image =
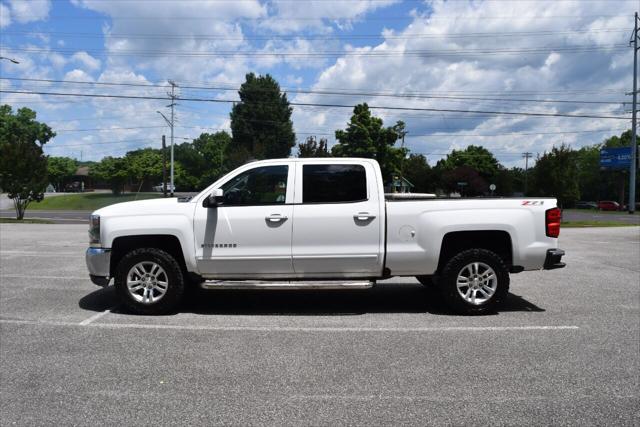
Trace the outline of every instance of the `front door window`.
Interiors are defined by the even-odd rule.
[[[226,183],[221,187],[223,191],[223,206],[252,206],[284,204],[286,199],[286,188],[288,173],[288,166],[284,165],[277,166],[267,166],[259,167],[243,172]]]

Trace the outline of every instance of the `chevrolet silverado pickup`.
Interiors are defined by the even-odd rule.
[[[294,289],[305,288],[348,289],[372,287],[376,281],[396,276],[414,276],[423,284],[437,287],[445,300],[454,310],[467,314],[479,314],[496,309],[508,292],[510,273],[532,270],[562,268],[564,252],[558,248],[561,212],[553,198],[483,198],[473,199],[385,194],[380,167],[375,160],[350,158],[304,159],[292,158],[251,162],[231,172],[194,197],[147,200],[115,204],[95,211],[90,218],[90,246],[86,253],[86,261],[92,282],[105,287],[113,279],[116,292],[125,307],[134,313],[155,314],[175,311],[188,287]]]

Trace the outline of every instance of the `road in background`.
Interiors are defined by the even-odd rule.
[[[25,218],[30,219],[40,219],[50,221],[55,224],[88,224],[90,215],[93,211],[75,210],[51,210],[47,211],[41,210],[33,210],[27,209],[25,212]],[[15,210],[14,212],[12,201],[6,197],[6,194],[1,194],[0,199],[1,205],[0,218],[15,218]],[[176,197],[189,197],[198,193],[175,193]],[[69,194],[79,194],[77,193],[47,193],[47,197],[54,197],[58,195]]]
[[[7,210],[11,209],[13,211],[14,207],[13,202],[10,198],[9,200],[7,193],[0,193],[0,210]],[[54,197],[62,195],[74,194],[76,193],[45,193],[44,197],[46,198],[50,197]]]
[[[640,214],[635,214],[631,215],[626,212],[603,212],[596,210],[583,210],[565,209],[563,212],[563,221],[601,221],[608,222],[613,221],[628,224],[640,225]]]
[[[88,224],[91,211],[80,211],[76,210],[72,211],[56,211],[58,210],[49,211],[27,210],[24,216],[27,219],[40,219],[50,221],[56,224]],[[16,218],[15,212],[12,210],[10,211],[0,211],[0,218]]]
[[[83,258],[87,242],[85,225],[0,224],[0,410],[3,424],[238,424],[318,425],[449,424],[571,424],[575,425],[638,424],[639,407],[640,228],[563,229],[559,244],[567,251],[566,269],[512,274],[511,294],[500,314],[469,317],[453,315],[433,292],[411,278],[386,280],[369,291],[203,291],[190,296],[178,314],[154,317],[127,315],[118,307],[112,286],[102,290],[89,282]]]

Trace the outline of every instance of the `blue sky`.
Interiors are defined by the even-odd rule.
[[[295,102],[352,105],[364,101],[373,106],[444,110],[470,110],[604,116],[627,116],[632,69],[632,51],[627,45],[639,1],[542,0],[534,1],[487,0],[417,1],[371,0],[258,1],[82,0],[0,0],[1,56],[17,59],[21,64],[0,60],[0,87],[4,90],[165,97],[168,78],[177,82],[180,96],[227,100],[237,99],[236,90],[247,72],[271,73]],[[515,116],[436,111],[400,111],[381,108],[374,111],[390,125],[401,119],[408,124],[407,146],[414,152],[426,154],[431,164],[451,150],[472,144],[488,146],[506,166],[522,165],[521,152],[539,153],[563,142],[577,147],[597,142],[630,126],[628,121],[591,118]],[[157,110],[167,113],[166,100],[90,98],[1,93],[2,103],[32,108],[59,133],[46,147],[46,153],[93,160],[147,146],[160,147],[161,134],[170,134]],[[177,108],[176,142],[227,127],[230,103],[180,102]],[[294,124],[299,142],[311,134],[328,138],[332,145],[334,131],[345,126],[351,111],[344,108],[294,107]],[[28,81],[15,79],[63,80],[59,82]],[[110,83],[154,86],[117,86]]]

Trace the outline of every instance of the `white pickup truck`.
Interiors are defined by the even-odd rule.
[[[116,291],[124,306],[133,312],[145,314],[165,313],[176,309],[189,285],[210,288],[343,288],[350,289],[374,286],[375,281],[396,276],[415,276],[422,284],[437,286],[448,304],[460,313],[475,314],[494,310],[508,292],[509,274],[529,270],[561,268],[564,252],[557,248],[561,214],[555,199],[543,198],[440,199],[385,196],[380,168],[375,160],[350,158],[300,159],[290,158],[249,163],[231,172],[194,197],[148,200],[116,204],[93,212],[90,222],[90,246],[85,255],[92,282],[105,287],[113,277]]]

